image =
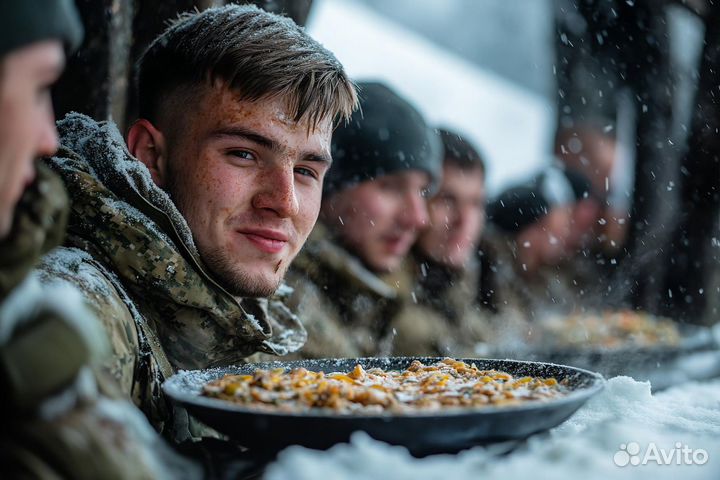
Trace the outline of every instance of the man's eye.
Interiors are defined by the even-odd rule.
[[[312,170],[302,167],[296,167],[295,172],[300,174],[304,176],[308,176],[313,178],[317,178],[317,173]]]
[[[242,150],[235,150],[228,152],[228,154],[234,157],[247,160],[253,160],[254,158],[253,154],[250,152]]]

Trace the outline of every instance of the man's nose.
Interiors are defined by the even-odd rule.
[[[56,153],[59,145],[58,134],[55,126],[53,108],[49,107],[41,122],[39,134],[36,154],[40,157],[50,156]]]
[[[407,227],[417,229],[423,228],[428,224],[429,219],[426,200],[419,193],[412,193],[407,195],[406,205],[404,205],[404,213],[402,217]]]
[[[258,193],[254,196],[253,205],[255,208],[271,210],[277,213],[278,216],[285,218],[297,215],[299,211],[299,204],[295,190],[294,173],[294,168],[279,167],[273,168],[259,177],[260,187]]]

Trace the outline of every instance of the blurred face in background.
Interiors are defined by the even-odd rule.
[[[64,64],[64,53],[61,42],[51,40],[33,44],[11,52],[4,57],[0,66],[0,238],[5,237],[10,231],[13,221],[15,208],[25,189],[35,179],[34,160],[39,157],[52,155],[56,151],[58,144],[50,93],[50,88],[60,75]]]
[[[475,251],[485,223],[485,199],[484,174],[481,168],[462,169],[446,161],[443,171],[443,180],[439,191],[428,203],[429,225],[419,236],[417,246],[424,255],[445,266],[454,269],[463,269]]]
[[[556,265],[566,256],[566,243],[571,231],[572,213],[572,206],[555,206],[542,219],[522,230],[516,239],[519,259],[531,269],[541,265]]]
[[[597,239],[596,227],[599,219],[602,213],[602,208],[598,201],[593,198],[586,198],[577,201],[572,208],[572,216],[571,227],[567,242],[568,254],[573,255],[581,249],[590,247]]]
[[[368,268],[377,273],[386,273],[397,269],[417,237],[418,231],[426,226],[428,219],[425,195],[430,182],[429,174],[418,170],[407,170],[387,175],[349,187],[324,199],[321,213],[324,223],[332,228],[340,242],[350,251],[359,257]]]
[[[582,173],[591,181],[594,191],[599,192],[605,192],[613,186],[609,184],[617,154],[617,141],[613,137],[593,128],[582,128],[577,131],[567,132],[561,136],[561,140],[556,153],[567,167]]]

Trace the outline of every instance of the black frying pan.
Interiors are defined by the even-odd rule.
[[[547,362],[575,366],[596,371],[608,377],[620,375],[627,375],[639,380],[646,380],[650,374],[659,369],[670,370],[673,366],[675,361],[696,353],[717,350],[718,346],[709,328],[692,325],[677,325],[681,336],[678,345],[624,346],[616,348],[605,348],[593,345],[581,347],[566,347],[518,346],[513,348],[489,347],[482,354],[501,358],[506,357],[538,362]]]
[[[415,455],[445,452],[454,452],[477,445],[523,438],[558,425],[565,420],[602,387],[604,381],[601,375],[577,368],[551,364],[507,360],[465,359],[466,363],[475,363],[479,369],[498,369],[516,376],[554,377],[559,381],[566,379],[571,392],[565,397],[544,402],[534,402],[519,406],[493,407],[404,415],[361,415],[329,413],[320,410],[295,414],[260,411],[200,395],[203,385],[226,374],[252,374],[256,369],[293,368],[303,367],[309,370],[326,372],[349,371],[358,363],[366,369],[404,370],[416,359],[427,365],[442,359],[429,357],[421,358],[399,357],[393,358],[330,359],[261,363],[177,373],[163,384],[163,390],[170,398],[205,423],[253,450],[265,452],[276,451],[290,445],[301,445],[312,448],[325,449],[337,443],[346,442],[352,433],[360,430],[379,440],[406,447]]]

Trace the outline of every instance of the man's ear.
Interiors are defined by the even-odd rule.
[[[159,130],[147,119],[139,119],[130,127],[127,137],[127,144],[130,153],[144,164],[149,170],[156,185],[164,189],[167,179],[167,150],[163,133]]]

